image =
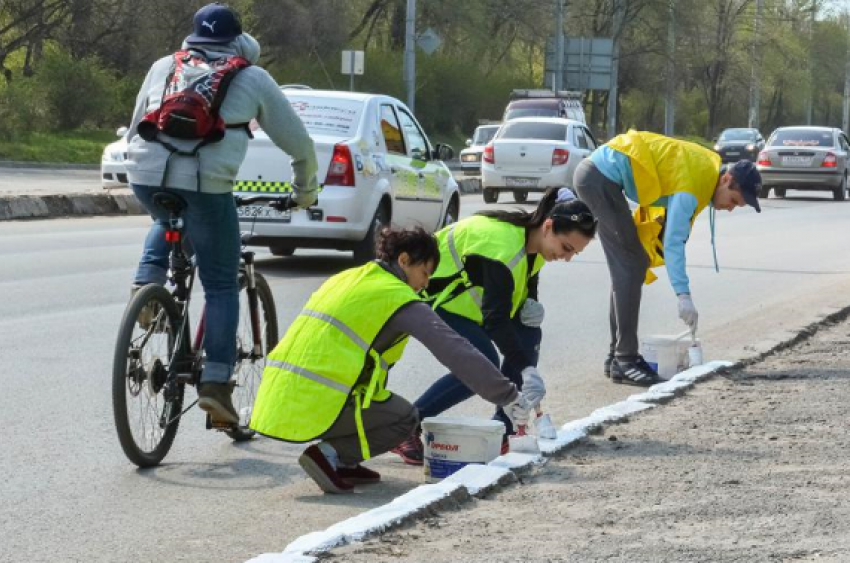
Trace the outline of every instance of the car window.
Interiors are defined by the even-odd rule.
[[[751,141],[755,140],[755,134],[753,131],[744,129],[729,129],[722,132],[718,139],[720,141]]]
[[[504,121],[522,117],[559,117],[557,108],[551,106],[545,107],[527,107],[518,107],[508,109],[505,114]]]
[[[428,148],[428,144],[424,135],[414,120],[406,111],[399,109],[399,118],[410,146],[409,157],[421,160],[430,160]]]
[[[347,138],[353,137],[356,133],[363,107],[363,102],[354,100],[347,100],[328,97],[300,97],[290,90],[286,94],[291,106],[311,134],[329,135]]]
[[[576,142],[576,146],[583,149],[587,149],[589,148],[585,134],[581,127],[574,127],[574,133]]]
[[[531,139],[554,140],[564,141],[567,137],[567,126],[559,123],[527,122],[512,122],[504,125],[497,137],[501,139]]]
[[[587,140],[588,147],[590,150],[594,150],[597,148],[596,145],[595,140],[589,130],[582,128],[585,134],[585,136]]]
[[[846,151],[850,148],[850,144],[848,144],[848,140],[843,134],[839,136],[839,140],[842,150]]]
[[[792,130],[781,130],[776,132],[771,140],[770,145],[774,147],[803,147],[810,146],[833,147],[834,143],[833,134],[829,131],[812,130],[802,129],[796,129]]]
[[[380,110],[380,123],[382,132],[388,152],[399,154],[406,155],[405,145],[401,129],[394,108],[388,104],[382,104]]]
[[[473,145],[486,145],[493,138],[495,134],[499,127],[481,127],[476,129],[473,140]]]

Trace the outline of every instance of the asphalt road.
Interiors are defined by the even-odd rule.
[[[324,496],[303,476],[296,462],[300,447],[262,439],[235,446],[223,435],[205,430],[200,412],[192,411],[182,425],[174,446],[162,467],[140,472],[123,457],[113,428],[110,398],[112,346],[148,221],[143,216],[0,223],[0,425],[3,429],[0,472],[0,561],[242,561],[262,552],[280,551],[293,539],[380,504],[423,482],[421,470],[405,466],[389,455],[369,463],[385,475],[385,484],[344,497]],[[766,200],[761,216],[748,209],[718,214],[717,237],[721,274],[713,272],[707,217],[699,219],[689,245],[690,272],[706,358],[733,360],[751,355],[815,320],[824,311],[850,302],[850,254],[846,238],[850,230],[850,204],[790,192],[788,200]],[[547,308],[540,368],[551,390],[544,406],[559,424],[634,393],[636,388],[616,386],[603,378],[600,369],[607,350],[608,276],[598,241],[572,263],[547,265],[541,277],[541,298]],[[288,325],[311,292],[330,275],[353,265],[347,253],[300,251],[293,258],[275,258],[263,252],[258,265],[273,287],[283,328]],[[414,342],[391,376],[391,389],[412,400],[444,371],[423,348]],[[645,290],[642,334],[678,333],[684,328],[676,317],[676,301],[662,271],[660,280]],[[457,410],[457,414],[489,415],[492,407],[474,398]],[[483,207],[479,194],[463,197],[463,216]]]

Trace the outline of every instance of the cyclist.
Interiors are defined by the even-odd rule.
[[[197,141],[174,138],[159,132],[155,140],[147,140],[139,134],[139,123],[160,106],[166,85],[174,75],[175,55],[170,55],[154,62],[139,92],[128,136],[129,144],[126,166],[131,187],[137,197],[154,218],[134,280],[134,289],[149,283],[165,284],[168,265],[168,249],[164,236],[167,214],[152,204],[152,194],[162,191],[178,194],[187,204],[183,217],[185,230],[195,256],[206,299],[205,363],[199,390],[199,406],[209,413],[214,423],[238,424],[238,416],[233,407],[228,383],[235,364],[238,312],[238,271],[241,245],[237,213],[232,194],[233,182],[245,154],[250,133],[246,124],[255,118],[275,144],[292,157],[294,202],[301,208],[315,203],[318,186],[315,176],[317,165],[312,140],[275,81],[265,70],[252,64],[234,75],[218,112],[226,125],[242,125],[228,129],[221,140],[200,146]],[[260,47],[257,41],[242,30],[238,14],[225,4],[208,4],[194,15],[194,33],[185,39],[183,49],[198,53],[211,60],[239,56],[253,64],[259,57]],[[175,154],[169,147],[180,150]]]
[[[438,231],[441,261],[428,287],[429,294],[435,296],[438,315],[454,330],[467,339],[495,365],[499,365],[499,351],[503,357],[500,372],[528,393],[530,382],[545,392],[542,379],[537,371],[543,307],[537,300],[538,272],[546,262],[557,260],[569,261],[589,244],[596,232],[596,219],[587,206],[567,188],[547,190],[534,212],[501,210],[482,212]],[[473,393],[454,373],[449,373],[435,382],[415,403],[421,419],[435,416],[471,397]],[[423,448],[418,429],[394,450],[409,465],[423,464]],[[494,417],[505,423],[508,435],[514,432],[513,426],[500,408]],[[504,437],[503,452],[509,442]]]
[[[355,485],[380,481],[380,474],[360,465],[361,460],[389,451],[412,432],[418,421],[416,410],[407,400],[385,389],[390,366],[399,360],[410,335],[417,339],[472,390],[491,402],[503,406],[507,415],[522,425],[528,420],[529,400],[465,339],[448,327],[417,294],[426,286],[441,257],[435,238],[420,228],[401,230],[386,228],[378,235],[377,260],[331,277],[315,292],[276,348],[269,354],[251,418],[252,429],[277,439],[301,443],[319,438],[320,442],[305,449],[298,462],[323,491],[330,493],[350,493]]]

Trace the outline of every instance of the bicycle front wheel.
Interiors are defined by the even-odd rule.
[[[245,441],[251,439],[255,433],[250,427],[251,415],[265,364],[266,356],[277,343],[279,337],[275,303],[270,287],[262,275],[255,271],[256,299],[256,315],[260,346],[259,350],[255,350],[254,343],[255,330],[251,314],[253,299],[250,297],[245,276],[240,277],[240,294],[239,323],[237,331],[237,357],[234,373],[234,388],[232,398],[234,407],[239,415],[239,424],[226,432],[235,441]]]
[[[140,289],[127,305],[117,338],[113,363],[113,405],[115,424],[121,446],[129,460],[143,468],[158,465],[171,447],[177,432],[183,403],[184,385],[176,380],[168,381],[169,368],[175,356],[175,345],[180,324],[179,310],[170,293],[163,286],[152,284]]]

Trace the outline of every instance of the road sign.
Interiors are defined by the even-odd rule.
[[[609,38],[566,38],[565,43],[564,66],[564,73],[565,89],[570,90],[608,90],[611,85],[611,76],[613,65],[613,40]],[[547,42],[547,49],[545,61],[546,76],[551,77],[555,69],[555,38],[550,38]]]
[[[351,51],[347,50],[342,52],[342,74],[349,75],[364,75],[365,61],[364,51]]]
[[[442,41],[439,35],[432,29],[430,27],[418,36],[415,44],[427,54],[430,55],[440,47]]]

